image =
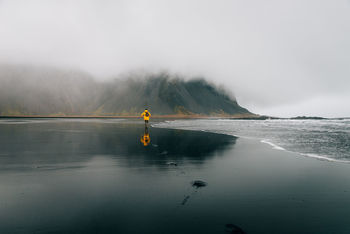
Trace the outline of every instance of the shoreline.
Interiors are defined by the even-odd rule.
[[[152,118],[157,119],[211,119],[246,120],[302,120],[345,120],[350,119],[350,117],[339,117],[329,118],[309,117],[303,118],[289,117],[291,118],[285,117],[274,117],[262,115],[220,115],[202,115],[198,114],[188,115],[175,114],[173,115],[152,115]],[[137,115],[0,115],[0,119],[23,118],[63,118],[92,119],[94,118],[99,119],[136,119],[141,117]]]
[[[305,158],[309,158],[314,159],[319,161],[323,161],[333,163],[350,164],[350,160],[345,160],[333,158],[327,155],[322,155],[311,153],[306,153],[289,150],[282,147],[277,144],[272,142],[269,140],[261,138],[254,138],[235,134],[223,133],[218,132],[209,130],[199,130],[182,128],[178,128],[174,127],[175,128],[167,127],[157,127],[160,128],[171,129],[195,131],[213,133],[218,134],[222,134],[239,138],[256,141],[264,145],[266,145],[270,146],[272,150],[295,154],[296,158],[301,156]],[[158,126],[153,126],[156,127]]]
[[[28,119],[34,119],[34,118],[38,119],[42,118],[61,119],[138,119],[142,117],[138,116],[108,116],[110,115],[105,116],[101,116],[79,115],[66,116],[36,115],[26,115],[24,116],[0,116],[0,119],[21,119],[19,118]],[[265,120],[266,118],[257,117],[253,117],[231,116],[213,116],[193,115],[152,115],[152,119],[227,119],[248,120]]]
[[[219,133],[214,131],[206,130],[202,130],[186,129],[178,128],[164,127],[152,126],[156,128],[173,129],[202,132],[207,132],[215,134],[221,134],[234,137],[252,140],[255,140],[264,145],[269,145],[272,150],[276,150],[296,154],[296,157],[301,157],[315,159],[319,161],[324,161],[333,163],[335,162],[345,164],[350,164],[350,161],[333,158],[326,155],[321,155],[309,153],[305,153],[294,151],[289,150],[282,147],[276,144],[265,139],[254,138],[233,134],[223,133]],[[142,118],[138,116],[75,116],[47,116],[39,115],[41,116],[31,115],[26,116],[0,116],[0,120],[3,119],[122,119],[131,119],[135,120]],[[156,115],[151,117],[157,120],[155,124],[158,124],[164,120],[168,119],[173,120],[179,120],[186,119],[190,120],[201,119],[213,120],[217,119],[240,120],[253,120],[250,118],[226,117],[203,116],[195,115]]]

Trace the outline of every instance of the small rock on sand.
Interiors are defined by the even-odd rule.
[[[192,183],[191,183],[193,187],[198,188],[204,187],[207,186],[207,183],[203,181],[199,180],[194,180],[196,181],[192,181]]]
[[[226,227],[226,231],[227,233],[236,234],[245,234],[245,232],[239,227],[233,224],[226,224],[225,227]]]

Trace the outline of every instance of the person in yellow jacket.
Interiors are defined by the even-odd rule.
[[[140,116],[144,118],[145,124],[148,124],[151,114],[150,113],[146,108],[145,111],[141,114],[142,115]]]

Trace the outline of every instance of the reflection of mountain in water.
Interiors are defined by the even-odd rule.
[[[0,151],[1,155],[0,162],[4,165],[10,165],[28,167],[34,167],[42,165],[77,163],[79,166],[81,162],[88,161],[92,158],[98,155],[107,155],[115,159],[120,160],[131,166],[154,165],[164,165],[166,161],[172,160],[179,162],[183,160],[188,160],[192,162],[201,163],[206,159],[226,149],[231,145],[235,143],[236,138],[231,136],[203,132],[150,128],[151,143],[145,147],[140,141],[140,136],[144,134],[144,128],[143,124],[131,123],[132,124],[120,123],[113,124],[109,123],[83,122],[69,122],[51,121],[47,123],[33,124],[24,124],[0,125],[0,139],[2,143]]]

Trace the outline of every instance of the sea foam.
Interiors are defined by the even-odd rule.
[[[240,120],[222,119],[210,120],[202,119],[200,120],[177,120],[164,122],[155,124],[154,127],[188,130],[206,131],[216,133],[230,135],[243,138],[259,140],[261,142],[270,145],[273,149],[286,151],[296,153],[300,155],[325,161],[334,162],[350,163],[350,129],[350,122],[347,120],[272,120],[265,121],[257,120]]]

